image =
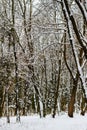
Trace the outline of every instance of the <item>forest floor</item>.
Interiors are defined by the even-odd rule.
[[[35,115],[24,117],[22,115],[21,120],[21,122],[20,123],[16,123],[16,117],[11,117],[10,120],[10,124],[7,124],[6,122],[6,118],[1,118],[0,121],[0,130],[87,130],[87,114],[84,116],[80,116],[82,115],[75,114],[74,118],[69,118],[65,113],[64,115],[56,116],[57,117],[53,119],[50,115],[45,118],[40,118],[39,116]]]

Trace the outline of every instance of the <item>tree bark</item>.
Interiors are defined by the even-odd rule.
[[[80,75],[80,78],[82,82],[84,93],[85,95],[85,88],[84,90],[85,86],[85,82],[83,76],[83,74],[81,68],[81,64],[82,60],[79,61],[79,57],[78,56],[75,48],[74,41],[71,28],[71,22],[72,22],[74,30],[75,31],[78,33],[78,37],[77,35],[79,43],[81,39],[80,38],[79,32],[78,32],[76,24],[74,19],[73,16],[70,16],[70,11],[68,5],[67,0],[63,1],[65,0],[63,0],[61,4],[62,6],[63,11],[65,19],[66,19],[68,31],[70,42],[72,49],[73,54],[75,61],[77,69],[77,71],[76,78],[74,78],[70,69],[69,70],[71,74],[71,75],[73,78],[73,88],[71,96],[71,98],[68,108],[68,113],[69,117],[73,117],[74,107],[75,100],[77,87],[79,75]],[[83,53],[82,52],[80,56],[82,56]],[[75,22],[75,26],[74,24]]]
[[[73,27],[75,33],[78,41],[81,46],[83,49],[86,60],[87,58],[87,47],[86,49],[87,43],[85,45],[83,42],[80,35],[79,31],[77,27],[76,22],[73,16],[73,15],[70,10],[68,5],[68,1],[66,0],[62,0],[62,5],[63,7],[65,3],[66,11],[67,12]],[[64,9],[62,7],[63,11],[64,13]],[[63,14],[65,15],[65,13]],[[65,16],[65,17],[66,17],[67,16]]]
[[[13,39],[12,38],[13,42],[12,40],[13,46],[14,57],[15,63],[15,82],[16,86],[15,84],[16,89],[15,87],[16,92],[15,90],[16,94],[16,108],[15,112],[16,116],[16,121],[19,122],[20,122],[20,118],[19,105],[19,99],[18,92],[19,94],[18,80],[18,67],[17,58],[17,54],[16,50],[17,52],[16,47],[16,43],[15,30],[15,5],[14,0],[12,0],[12,16],[13,28],[11,28],[11,31]]]
[[[60,82],[60,78],[61,68],[61,59],[59,59],[59,66],[58,75],[57,84],[56,91],[54,95],[54,105],[52,117],[55,118],[57,106],[58,104],[57,105],[58,98],[58,94]]]

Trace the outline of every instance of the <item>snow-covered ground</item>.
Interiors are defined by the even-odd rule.
[[[66,115],[56,116],[56,118],[54,119],[50,116],[48,116],[45,118],[40,119],[39,116],[34,115],[34,116],[21,117],[21,121],[20,123],[16,123],[16,117],[11,117],[11,123],[9,124],[6,123],[6,118],[1,118],[0,121],[0,130],[87,130],[87,115],[83,116],[77,115],[74,116],[74,118],[70,118]]]

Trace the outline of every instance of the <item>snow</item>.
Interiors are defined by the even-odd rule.
[[[47,116],[46,118],[40,118],[40,117],[36,115],[32,116],[21,117],[21,121],[20,123],[16,123],[16,117],[11,117],[11,123],[9,124],[6,123],[6,118],[1,118],[0,121],[0,130],[87,130],[87,115],[84,116],[78,115],[77,114],[73,117],[75,118],[69,118],[65,113],[64,115],[63,115],[58,116],[57,114],[56,118],[53,119],[51,116]]]

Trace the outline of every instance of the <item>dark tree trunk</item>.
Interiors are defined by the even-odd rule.
[[[62,6],[63,8],[65,3],[66,10],[67,12],[71,22],[73,27],[73,29],[76,35],[78,41],[80,45],[83,49],[86,60],[87,58],[87,50],[86,46],[87,42],[85,45],[83,42],[78,29],[75,19],[73,16],[72,14],[71,16],[71,12],[69,8],[68,1],[66,0],[62,0]],[[67,14],[65,14],[66,12],[65,12],[64,12],[64,16],[65,15]],[[64,11],[64,8],[63,10]],[[65,16],[67,18],[66,19],[68,18]]]
[[[69,117],[73,117],[73,113],[75,109],[74,107],[76,95],[77,87],[77,82],[79,81],[76,81],[73,85],[72,93],[71,94],[71,98],[68,105],[68,115]]]
[[[68,115],[69,117],[73,117],[73,113],[75,109],[74,107],[76,95],[77,87],[78,86],[79,74],[78,69],[77,72],[75,79],[73,77],[73,87],[71,95],[71,97],[68,107]],[[83,50],[81,48],[79,56],[80,57],[79,60],[81,66],[83,60],[83,58],[82,60]]]
[[[83,115],[84,117],[85,113],[85,99],[83,95],[82,96],[81,108],[81,115]]]
[[[11,29],[12,39],[13,37],[12,41],[13,47],[14,58],[15,62],[15,67],[14,65],[15,69],[15,82],[16,86],[15,84],[16,99],[16,110],[15,108],[16,120],[18,122],[20,122],[20,118],[19,107],[19,99],[18,92],[19,94],[18,80],[18,65],[17,61],[18,63],[17,58],[17,54],[16,50],[17,52],[16,48],[16,44],[17,40],[16,42],[15,29],[15,2],[16,1],[12,0],[12,17],[13,27]]]
[[[3,115],[4,104],[5,98],[5,92],[4,87],[1,87],[0,85],[1,90],[0,88],[0,119]]]
[[[71,20],[73,28],[76,34],[76,36],[78,40],[78,41],[82,47],[81,51],[80,52],[80,57],[81,59],[79,59],[79,62],[81,66],[83,59],[82,61],[82,55],[84,51],[84,53],[86,58],[87,58],[86,55],[87,57],[87,52],[85,46],[84,46],[82,41],[78,30],[77,27],[75,20],[73,16],[74,15],[70,15],[71,13],[69,9],[68,3],[67,0],[62,0],[62,4],[61,2],[63,13],[67,23],[67,27],[69,36],[70,42],[72,49],[73,54],[75,61],[77,69],[77,73],[75,79],[74,76],[73,77],[72,72],[68,66],[67,62],[66,65],[73,79],[73,87],[71,95],[71,97],[68,108],[68,113],[69,117],[73,117],[74,107],[75,100],[77,87],[78,83],[79,73],[80,73],[78,67],[76,56],[73,44],[74,44],[74,42],[72,38],[72,32],[71,34],[70,24],[69,24]]]

